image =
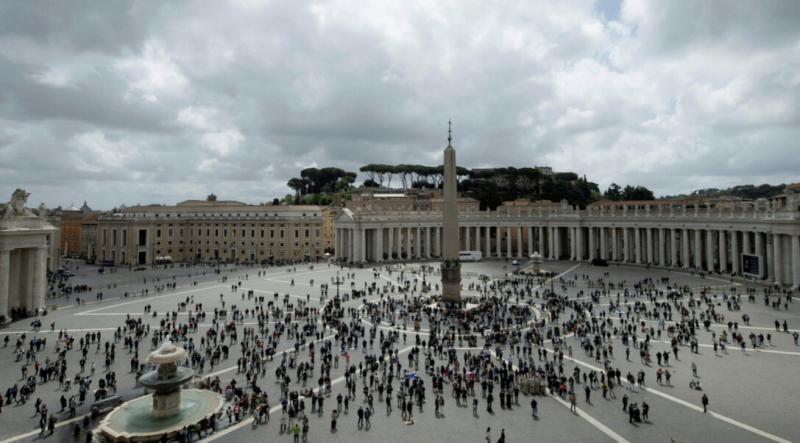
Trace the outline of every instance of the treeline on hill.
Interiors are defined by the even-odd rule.
[[[557,201],[566,200],[571,204],[583,207],[595,201],[605,198],[611,200],[645,200],[654,198],[652,191],[640,186],[627,186],[622,188],[613,183],[606,192],[601,194],[598,185],[573,172],[559,172],[553,173],[537,168],[516,168],[512,167],[467,169],[463,167],[457,167],[460,192],[479,201],[481,209],[494,209],[505,201],[520,199]],[[340,194],[344,200],[349,199],[356,173],[330,168],[308,168],[301,171],[301,177],[289,179],[287,185],[296,192],[283,198],[285,203],[330,204],[334,193]],[[431,166],[407,164],[394,165],[378,164],[368,164],[358,170],[367,176],[362,186],[390,188],[394,185],[402,189],[430,189],[441,188],[443,179],[443,166]]]
[[[725,189],[709,188],[693,191],[689,196],[696,197],[701,197],[712,198],[728,196],[737,197],[745,199],[771,198],[782,193],[786,185],[784,184],[775,185],[763,184],[757,186],[749,184],[736,186]]]
[[[295,192],[294,196],[288,195],[283,199],[285,203],[327,205],[333,203],[333,195],[337,193],[348,199],[357,176],[356,172],[350,172],[334,167],[327,167],[323,168],[308,168],[301,170],[300,178],[291,178],[286,185]]]

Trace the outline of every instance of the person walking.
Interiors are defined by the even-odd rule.
[[[532,399],[531,402],[532,417],[537,418],[538,412],[538,404],[536,400],[537,399]]]
[[[293,440],[294,443],[299,443],[300,433],[301,429],[299,423],[295,423],[292,428]]]
[[[707,413],[707,409],[709,402],[709,401],[708,397],[706,393],[704,393],[701,399],[701,401],[703,408],[703,412],[706,413]]]
[[[505,430],[503,429],[501,429],[501,434],[498,440],[497,439],[497,443],[505,443]]]
[[[691,368],[693,373],[693,376],[697,378],[698,377],[697,372],[697,367],[696,362],[693,361],[691,364]]]

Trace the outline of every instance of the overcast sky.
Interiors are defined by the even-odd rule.
[[[660,195],[738,184],[800,182],[800,1],[537,1],[446,0],[424,1],[272,1],[145,2],[93,1],[5,1],[0,8],[0,201],[20,186],[32,193],[29,207],[43,201],[49,206],[88,203],[96,209],[135,203],[170,203],[215,193],[221,198],[256,203],[289,193],[286,181],[307,166],[336,166],[352,171],[367,163],[441,164],[448,119],[452,119],[459,164],[466,167],[546,165],[586,175],[605,189],[611,182],[645,185]]]

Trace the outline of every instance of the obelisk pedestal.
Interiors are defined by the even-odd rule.
[[[444,151],[443,192],[443,261],[441,265],[442,283],[442,300],[449,303],[457,303],[461,302],[460,291],[460,282],[459,239],[457,193],[456,164],[455,150],[451,145],[452,137],[449,130],[448,145]]]

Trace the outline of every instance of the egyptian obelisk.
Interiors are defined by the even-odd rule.
[[[460,276],[459,243],[458,213],[457,198],[457,175],[455,150],[452,146],[452,134],[449,121],[448,123],[448,146],[444,149],[443,192],[443,261],[441,266],[442,276],[442,297],[444,302],[460,303]]]

